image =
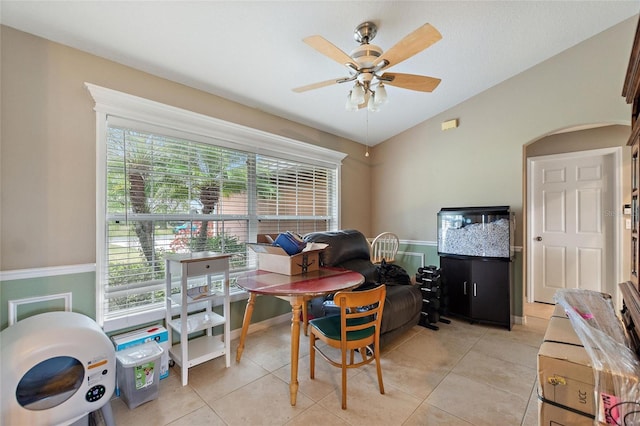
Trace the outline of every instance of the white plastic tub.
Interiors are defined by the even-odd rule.
[[[159,393],[159,381],[161,372],[160,363],[160,359],[163,352],[163,348],[154,341],[151,341],[140,345],[135,346],[116,352],[117,366],[117,381],[120,392],[120,396],[130,409],[157,398]]]

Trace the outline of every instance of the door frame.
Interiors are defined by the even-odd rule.
[[[526,183],[526,224],[524,239],[524,245],[526,252],[526,294],[528,303],[534,303],[533,268],[533,250],[529,250],[531,240],[533,236],[533,214],[535,206],[533,204],[533,163],[538,161],[580,158],[598,156],[613,155],[613,177],[610,187],[613,193],[613,204],[615,208],[610,214],[614,214],[613,257],[615,282],[601,291],[611,293],[617,308],[621,307],[621,297],[618,290],[618,283],[623,282],[623,264],[622,264],[624,224],[622,198],[622,191],[623,156],[622,147],[611,147],[607,148],[537,156],[527,158]]]

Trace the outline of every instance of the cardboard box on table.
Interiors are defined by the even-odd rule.
[[[616,386],[614,380],[630,380],[637,381],[637,377],[613,377],[612,373],[604,372],[600,377],[599,389],[596,395],[594,370],[591,359],[563,309],[557,307],[550,320],[541,346],[538,353],[538,416],[540,425],[593,425],[595,417],[602,423],[604,419],[604,413],[597,413],[598,404],[595,398],[601,398],[600,411],[612,400],[616,401]]]
[[[329,245],[317,243],[308,243],[301,253],[290,256],[281,247],[273,246],[269,244],[248,244],[250,248],[256,252],[258,256],[258,268],[261,270],[287,275],[297,275],[318,270],[320,261],[319,256],[321,251]]]

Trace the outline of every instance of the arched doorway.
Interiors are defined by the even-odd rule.
[[[617,283],[623,279],[624,263],[628,249],[625,240],[622,193],[628,179],[629,149],[624,149],[630,131],[628,126],[609,125],[595,128],[559,132],[542,138],[524,147],[526,172],[524,248],[526,252],[524,278],[526,285],[525,302],[540,302],[553,303],[552,296],[558,288],[587,288],[617,295]]]

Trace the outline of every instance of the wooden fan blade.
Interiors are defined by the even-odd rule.
[[[375,66],[386,59],[390,63],[383,68],[395,65],[420,52],[440,40],[442,36],[437,29],[427,23],[417,29],[405,37],[396,44],[381,55],[373,64]]]
[[[295,92],[299,93],[324,87],[329,86],[333,84],[337,84],[341,79],[332,79],[327,81],[319,82],[307,85],[292,89]]]
[[[431,92],[438,86],[441,81],[441,79],[426,76],[398,73],[384,73],[382,80],[384,84],[398,87],[411,90],[426,92]],[[387,81],[386,78],[392,78],[392,81]]]
[[[321,36],[315,35],[304,38],[303,41],[313,48],[324,55],[337,62],[343,65],[354,62],[352,58],[343,51]],[[357,70],[357,65],[355,64],[356,68]]]

